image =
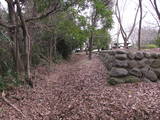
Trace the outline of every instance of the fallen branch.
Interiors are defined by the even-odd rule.
[[[7,99],[5,96],[6,96],[5,92],[3,90],[2,94],[2,98],[4,101],[5,102],[13,108],[18,112],[25,118],[26,117],[22,111],[15,106],[16,105],[10,104],[12,103],[8,100]]]

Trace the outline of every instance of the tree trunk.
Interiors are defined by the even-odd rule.
[[[93,31],[91,31],[91,35],[89,41],[89,60],[93,59],[92,58],[92,49],[93,37]]]
[[[88,55],[88,48],[89,47],[85,48],[86,55]]]
[[[12,54],[13,52],[13,56],[15,63],[16,72],[19,73],[20,71],[20,63],[21,63],[20,59],[19,44],[17,36],[18,30],[18,28],[16,27],[12,28],[9,29],[9,34],[10,38],[15,44],[14,43],[11,49],[13,50]],[[18,20],[16,16],[14,3],[13,0],[9,0],[11,1],[7,1],[8,6],[8,10],[9,20],[10,24],[15,25],[17,24]]]
[[[98,48],[98,52],[100,52],[100,48]]]
[[[159,20],[160,22],[160,12],[158,7],[157,2],[158,1],[154,0],[154,8],[157,14]]]
[[[142,0],[139,0],[140,12],[140,17],[139,24],[138,37],[138,50],[142,49],[141,48],[141,33],[142,19]]]
[[[124,42],[124,48],[127,49],[128,49],[128,46],[127,41],[128,41],[125,37]]]
[[[117,35],[117,36],[116,40],[118,46],[119,44],[119,39],[121,31],[119,28]]]
[[[19,0],[15,0],[17,7],[17,12],[19,16],[22,26],[21,26],[23,33],[24,42],[25,48],[25,77],[26,83],[32,87],[33,87],[33,84],[31,80],[30,65],[30,38],[26,24],[22,14],[22,10],[21,9]]]
[[[84,44],[86,44],[85,50],[87,56],[88,54],[88,42]]]
[[[20,73],[21,70],[23,70],[22,65],[21,57],[20,57],[19,44],[19,40],[17,36],[18,32],[17,30],[19,29],[17,27],[16,34],[16,72],[19,73]]]
[[[54,37],[52,37],[49,41],[49,71],[51,71],[51,69],[53,57],[52,54],[53,56],[53,41]]]
[[[58,58],[57,57],[57,38],[55,33],[54,37],[53,46],[53,51],[54,59]]]

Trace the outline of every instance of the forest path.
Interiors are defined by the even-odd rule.
[[[34,88],[30,89],[26,86],[22,86],[8,92],[7,99],[13,104],[17,106],[26,116],[26,118],[24,118],[16,111],[5,103],[0,99],[0,120],[160,120],[160,83],[138,83],[126,84],[111,86],[107,84],[107,77],[106,70],[103,64],[95,53],[92,60],[88,60],[88,58],[85,54],[77,53],[79,54],[74,54],[70,60],[54,66],[54,71],[48,76],[46,71],[48,71],[42,67],[38,68],[36,72],[36,78],[34,78]]]
[[[95,115],[91,115],[95,113],[94,112],[98,115],[100,111],[97,108],[97,100],[94,100],[94,97],[99,96],[106,84],[106,73],[105,68],[102,63],[95,54],[92,60],[88,60],[88,57],[82,54],[79,54],[75,56],[79,59],[75,59],[74,63],[70,62],[68,67],[67,65],[64,69],[60,69],[63,71],[59,73],[59,77],[57,77],[56,82],[53,86],[54,95],[52,101],[52,108],[51,119],[56,119],[54,120],[63,119],[78,119],[85,120],[94,119]],[[55,75],[51,75],[50,79],[51,81],[55,79]]]

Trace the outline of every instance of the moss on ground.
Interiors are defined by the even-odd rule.
[[[131,83],[140,82],[140,79],[134,76],[125,76],[127,77],[114,78],[116,77],[111,77],[108,81],[109,84],[112,85],[120,84],[125,83]]]

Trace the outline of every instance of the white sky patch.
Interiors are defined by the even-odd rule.
[[[5,0],[0,0],[0,2],[4,8],[7,8],[7,2],[6,4]]]

